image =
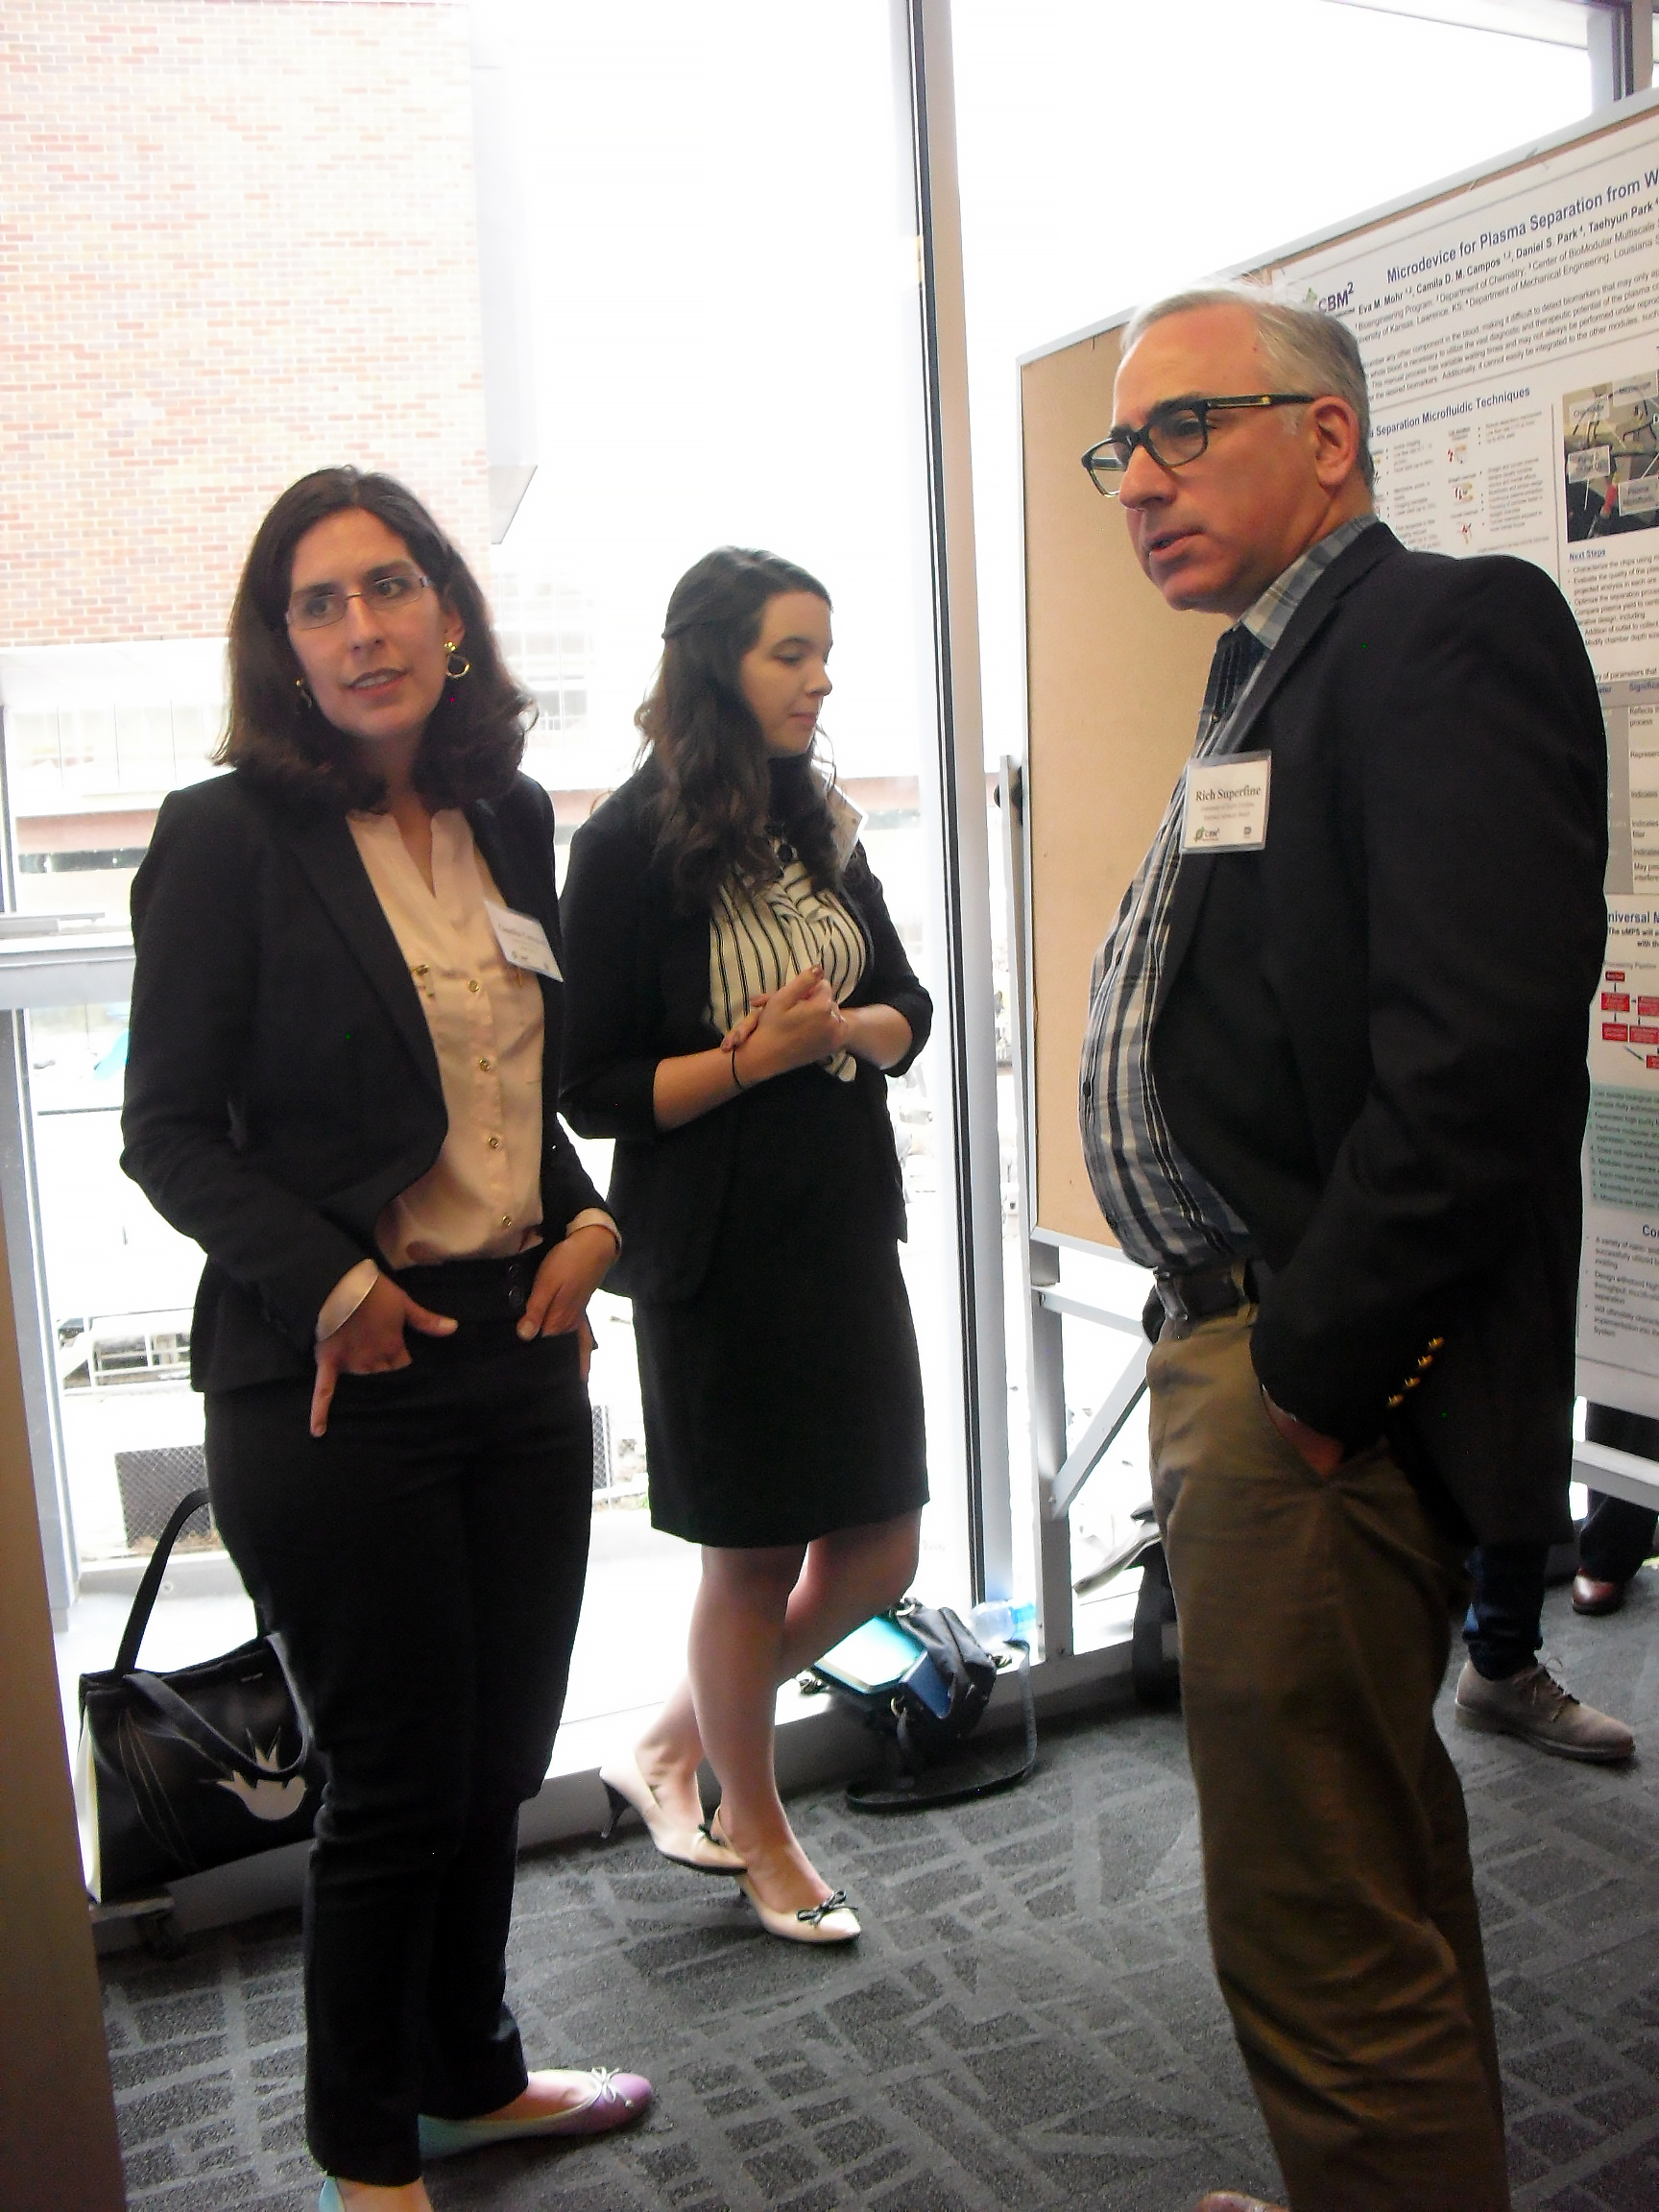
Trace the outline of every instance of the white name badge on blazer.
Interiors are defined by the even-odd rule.
[[[1187,769],[1181,851],[1185,853],[1261,851],[1265,845],[1270,790],[1271,757],[1266,752],[1192,758]]]
[[[484,907],[503,955],[510,964],[563,982],[562,974],[541,924],[532,916],[511,910],[487,899]]]

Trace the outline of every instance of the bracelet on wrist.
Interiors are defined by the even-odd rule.
[[[737,1053],[743,1047],[739,1045],[733,1048],[731,1054],[731,1070],[737,1093],[745,1092],[749,1087],[742,1080],[737,1068]]]

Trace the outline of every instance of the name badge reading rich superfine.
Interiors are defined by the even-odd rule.
[[[1187,770],[1181,852],[1186,853],[1262,851],[1265,843],[1270,791],[1271,757],[1263,753],[1191,758]]]
[[[515,911],[487,899],[485,909],[503,955],[511,965],[562,981],[563,977],[542,926],[535,917]]]

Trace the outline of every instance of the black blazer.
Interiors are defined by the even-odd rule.
[[[1595,680],[1573,616],[1553,584],[1528,562],[1415,555],[1377,524],[1341,554],[1298,609],[1247,708],[1239,747],[1273,757],[1265,850],[1181,860],[1151,1046],[1154,1079],[1175,1140],[1240,1213],[1271,1272],[1253,1339],[1256,1369],[1278,1404],[1356,1447],[1386,1431],[1404,1458],[1481,1540],[1551,1540],[1566,1535],[1588,1016],[1605,940],[1606,744]]]
[[[616,1139],[608,1205],[622,1233],[623,1250],[606,1287],[652,1303],[694,1296],[709,1264],[729,1181],[738,1118],[719,1107],[674,1131],[659,1131],[652,1102],[659,1060],[709,1049],[721,1040],[706,1019],[709,1000],[709,918],[677,913],[668,884],[652,860],[653,837],[646,811],[656,777],[649,763],[607,800],[575,833],[563,901],[566,949],[565,1069],[561,1106],[578,1134]],[[902,1074],[926,1043],[932,1001],[912,972],[860,845],[847,863],[842,892],[865,937],[866,968],[847,1005],[891,1004],[911,1025],[912,1046],[889,1073]],[[886,1075],[859,1061],[854,1090],[887,1178],[890,1232],[899,1239],[906,1234],[902,1180],[885,1102]]]
[[[169,795],[132,890],[136,956],[123,1123],[123,1165],[163,1216],[207,1253],[192,1331],[192,1382],[218,1391],[310,1372],[316,1318],[330,1289],[374,1247],[374,1226],[385,1205],[433,1166],[448,1130],[438,1065],[420,998],[341,814],[292,811],[237,772]],[[539,919],[559,952],[552,805],[541,786],[520,775],[503,799],[466,809],[478,847],[507,904]],[[577,1212],[601,1203],[553,1109],[558,1095],[563,985],[541,978],[545,1022],[541,1189],[545,1237],[556,1242]]]

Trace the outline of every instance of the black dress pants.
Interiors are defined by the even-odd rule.
[[[309,1381],[279,1382],[208,1396],[204,1445],[216,1520],[245,1583],[283,1643],[327,1773],[307,1881],[304,1928],[308,2142],[324,2170],[358,2181],[400,2186],[420,2176],[417,2114],[470,2118],[509,2103],[526,2083],[524,2057],[503,1992],[519,1808],[543,1781],[562,1705],[586,1572],[591,1500],[591,1424],[573,1334],[520,1343],[508,1317],[465,1323],[452,1338],[409,1337],[413,1365],[389,1374],[341,1377],[324,1439],[308,1434]]]
[[[1475,1668],[1488,1679],[1505,1678],[1535,1662],[1543,1638],[1541,1617],[1549,1551],[1546,1545],[1508,1543],[1478,1547],[1470,1558],[1474,1593],[1463,1632]],[[1654,1547],[1656,1516],[1650,1509],[1590,1491],[1588,1515],[1579,1535],[1580,1571],[1597,1579],[1621,1583],[1631,1580]],[[1587,1407],[1587,1440],[1659,1461],[1659,1421],[1591,1401]]]
[[[1543,1641],[1542,1609],[1550,1547],[1544,1544],[1507,1542],[1478,1546],[1468,1558],[1473,1591],[1462,1632],[1476,1670],[1486,1679],[1505,1679],[1535,1663]]]

